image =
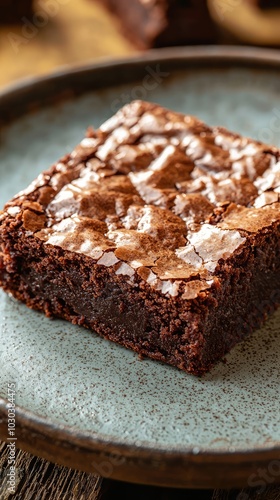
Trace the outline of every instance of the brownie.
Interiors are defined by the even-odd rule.
[[[1,12],[0,17],[0,24],[9,23],[18,23],[22,21],[22,17],[31,16],[33,12],[33,0],[0,0],[0,8]]]
[[[135,44],[141,48],[145,48],[180,45],[210,42],[216,39],[216,29],[207,9],[207,0],[107,0],[102,0],[102,4],[106,6],[120,21],[124,34]]]
[[[7,203],[0,215],[0,283],[4,290],[34,309],[42,311],[48,316],[62,318],[93,330],[102,336],[148,357],[168,363],[198,376],[206,372],[238,342],[263,323],[267,316],[279,304],[280,260],[280,173],[279,150],[218,127],[211,128],[196,118],[167,110],[155,104],[135,100],[123,108],[96,131],[89,129],[86,137],[73,151],[41,175],[27,188]]]
[[[275,8],[279,8],[280,6],[280,0],[256,0],[256,3],[263,9]]]

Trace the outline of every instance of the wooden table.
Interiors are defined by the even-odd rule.
[[[81,64],[106,56],[114,57],[132,54],[136,51],[120,34],[108,15],[99,4],[86,0],[52,0],[57,11],[40,18],[41,7],[35,8],[35,17],[19,26],[0,27],[0,87],[7,85],[19,78],[45,74],[62,65]],[[167,500],[172,499],[211,500],[245,500],[249,499],[280,500],[280,488],[274,485],[269,486],[260,496],[257,491],[244,490],[242,496],[240,491],[201,491],[179,490],[132,485],[102,479],[97,475],[84,473],[63,467],[32,456],[17,449],[16,465],[18,470],[16,492],[13,496],[9,494],[6,474],[8,466],[8,448],[3,442],[0,446],[0,468],[1,472],[0,489],[0,499],[37,500],[95,500],[116,498],[118,494],[127,499],[158,499]]]
[[[250,489],[225,491],[219,490],[189,490],[162,488],[130,484],[103,479],[96,475],[84,473],[66,468],[35,457],[27,453],[17,450],[16,466],[18,472],[16,481],[17,485],[15,494],[9,495],[6,473],[8,465],[8,448],[3,442],[0,446],[0,469],[1,473],[0,490],[0,500],[7,500],[60,500],[114,500],[119,497],[128,500],[230,500],[280,500],[280,487],[272,484],[262,493]]]

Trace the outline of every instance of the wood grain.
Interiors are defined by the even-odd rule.
[[[16,467],[17,469],[15,494],[10,494],[7,474],[8,468],[9,451],[5,443],[0,443],[0,467],[1,471],[0,492],[0,500],[9,500],[12,498],[15,500],[29,500],[33,499],[48,500],[98,500],[100,496],[102,480],[98,475],[84,473],[53,464],[45,460],[33,456],[20,450],[16,451]]]

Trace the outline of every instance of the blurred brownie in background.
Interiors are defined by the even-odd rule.
[[[262,9],[271,8],[280,8],[280,0],[258,0],[257,2]]]
[[[33,11],[32,7],[33,3],[33,0],[0,0],[0,24],[7,23],[17,23],[21,21],[23,17],[27,17],[32,15]]]
[[[209,15],[206,0],[98,0],[104,5],[119,19],[124,33],[134,44],[141,48],[147,48],[202,43],[214,41],[216,36],[216,29]]]
[[[247,0],[247,2],[256,6],[262,9],[269,9],[280,8],[280,0]]]

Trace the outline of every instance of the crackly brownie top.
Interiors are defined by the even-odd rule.
[[[148,282],[151,287],[174,296],[180,292],[184,298],[193,298],[213,284],[218,263],[241,251],[249,235],[269,226],[280,218],[280,205],[278,201],[280,190],[280,163],[277,149],[231,133],[220,127],[211,128],[195,118],[170,111],[156,105],[140,101],[135,101],[123,108],[96,131],[89,130],[88,135],[71,154],[65,157],[49,171],[42,174],[25,190],[6,205],[5,210],[10,216],[21,217],[27,235],[39,237],[47,245],[55,245],[69,251],[85,254],[101,265],[114,267],[116,274],[125,275],[132,283],[136,274]]]

